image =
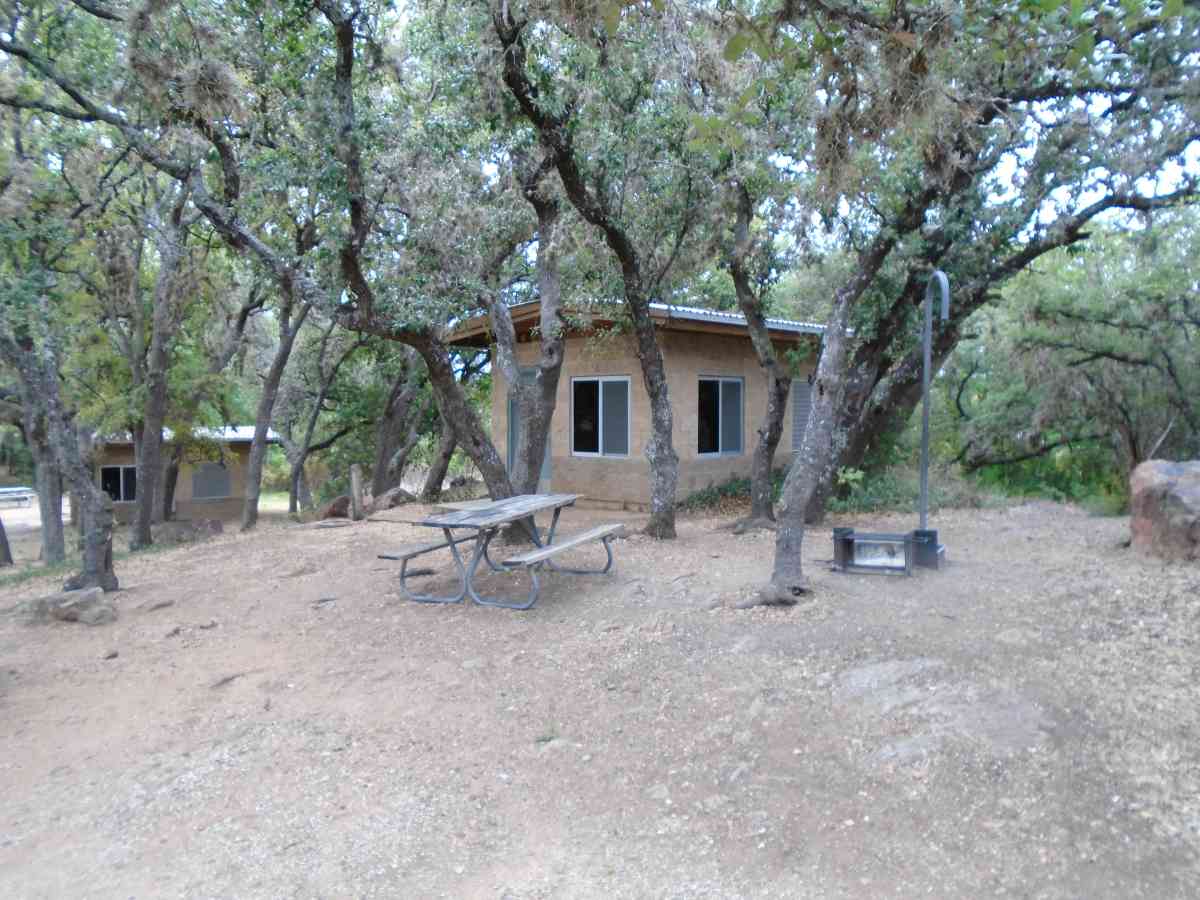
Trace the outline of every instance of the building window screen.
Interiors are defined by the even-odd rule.
[[[703,378],[699,380],[697,420],[697,452],[702,455],[737,455],[743,453],[743,381],[737,378]]]
[[[136,498],[137,479],[135,466],[102,466],[100,472],[101,488],[111,497],[114,502],[134,502]]]
[[[627,377],[601,377],[572,379],[572,451],[578,455],[626,456],[629,452],[630,389]]]
[[[629,451],[629,384],[625,381],[608,380],[602,382],[601,420],[602,449],[603,455],[627,455]]]
[[[193,499],[216,499],[227,498],[231,496],[231,481],[229,469],[219,463],[208,462],[197,464],[192,473]]]
[[[793,381],[792,392],[793,413],[792,430],[792,448],[794,453],[800,453],[806,431],[811,408],[812,396],[812,386],[804,379],[798,378]]]

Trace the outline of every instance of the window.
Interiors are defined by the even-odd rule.
[[[231,496],[231,486],[230,471],[223,464],[214,462],[204,462],[196,465],[193,470],[192,479],[192,493],[193,499],[214,499],[227,498]]]
[[[804,379],[798,378],[793,380],[792,391],[793,401],[792,442],[793,453],[800,453],[806,431],[812,402],[812,385]]]
[[[100,472],[101,488],[111,497],[114,502],[134,502],[136,498],[137,479],[135,466],[102,466]]]
[[[628,377],[572,378],[572,452],[577,455],[627,456],[629,452],[629,399],[630,383]]]
[[[740,378],[701,378],[699,382],[697,423],[698,437],[698,453],[702,455],[737,455],[743,452],[742,431],[743,383]]]

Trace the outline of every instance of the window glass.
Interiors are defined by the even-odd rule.
[[[128,502],[132,502],[136,500],[137,493],[136,491],[137,479],[135,466],[122,467],[122,500]]]
[[[600,449],[599,432],[600,425],[599,416],[600,393],[598,380],[576,380],[572,382],[573,391],[572,414],[573,448],[575,452],[586,453],[598,453]]]
[[[204,462],[196,465],[192,473],[193,499],[207,499],[226,498],[231,496],[231,481],[229,469],[216,462]]]
[[[510,393],[508,404],[508,429],[507,452],[507,466],[510,476],[515,465],[517,446],[520,436],[520,411],[518,402],[515,396]]]
[[[723,380],[721,384],[721,416],[720,431],[721,453],[742,453],[742,382],[735,380]]]
[[[120,501],[121,497],[121,468],[116,466],[106,466],[101,468],[101,487],[110,497],[114,501]]]
[[[602,437],[603,453],[607,455],[627,455],[629,451],[628,429],[629,423],[629,383],[623,380],[608,380],[602,382],[603,401],[602,406]]]
[[[699,454],[741,454],[743,450],[743,384],[739,378],[707,378],[699,380],[697,419],[697,449]]]
[[[698,453],[715,453],[719,452],[720,382],[715,380],[703,379],[699,381],[698,413],[697,417],[698,443]]]

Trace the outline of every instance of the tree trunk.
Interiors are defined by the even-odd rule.
[[[6,531],[2,520],[0,520],[0,567],[12,566],[14,563]]]
[[[513,466],[510,475],[516,494],[537,493],[556,404],[557,390],[564,358],[566,324],[562,308],[561,284],[558,265],[559,253],[557,228],[560,212],[558,201],[542,191],[542,180],[553,168],[553,159],[548,157],[523,181],[523,193],[538,216],[538,250],[537,255],[540,359],[531,382],[524,381],[516,361],[516,335],[508,307],[494,291],[483,298],[492,323],[496,349],[496,365],[501,371],[517,404],[520,424],[516,447],[512,449]]]
[[[289,476],[289,494],[288,509],[289,515],[298,515],[300,508],[300,490],[306,459],[306,454],[296,454],[290,465]]]
[[[537,101],[538,90],[530,80],[526,67],[527,53],[522,34],[525,23],[516,21],[506,5],[493,13],[493,24],[503,49],[503,79],[527,119],[537,129],[541,142],[556,169],[569,200],[585,221],[600,229],[613,256],[621,269],[625,299],[633,324],[638,357],[651,408],[651,436],[644,449],[650,465],[651,513],[645,532],[658,539],[675,538],[676,491],[678,479],[678,457],[673,446],[673,414],[661,350],[652,318],[640,256],[629,233],[609,206],[603,190],[597,192],[590,189],[569,136],[572,130],[569,114],[554,113]]]
[[[752,456],[751,497],[751,511],[749,519],[739,524],[743,530],[749,527],[770,526],[774,521],[772,478],[775,453],[781,438],[792,378],[780,361],[771,340],[764,312],[765,287],[760,294],[754,291],[751,275],[747,266],[752,248],[750,227],[753,215],[753,205],[748,189],[739,182],[734,186],[737,204],[733,248],[729,261],[729,267],[739,308],[743,314],[759,363],[767,377],[767,402],[762,421],[756,432],[757,440]]]
[[[281,380],[297,336],[312,307],[309,303],[302,303],[292,321],[293,301],[289,298],[284,302],[279,315],[279,327],[280,341],[265,379],[256,413],[255,432],[252,440],[247,470],[241,531],[251,531],[257,524],[263,466],[268,445],[267,439]]]
[[[166,420],[168,397],[168,344],[173,328],[171,311],[172,295],[171,278],[160,273],[159,282],[155,292],[151,339],[147,362],[146,381],[147,396],[143,409],[137,477],[137,505],[129,548],[136,551],[152,544],[151,524],[156,520],[161,520],[160,486],[163,478],[163,430]]]
[[[476,411],[455,375],[448,351],[442,342],[430,336],[425,336],[411,344],[421,355],[425,362],[442,421],[451,423],[458,444],[477,467],[493,500],[513,496],[513,489],[505,466],[488,435]]]
[[[350,465],[350,504],[351,520],[358,521],[364,517],[363,484],[361,466],[357,463]]]
[[[163,490],[161,514],[163,521],[170,521],[174,514],[174,499],[183,457],[183,448],[177,445],[172,448],[171,455],[166,465],[163,480]]]
[[[627,301],[634,312],[634,321],[638,352],[644,383],[650,398],[652,433],[644,451],[650,464],[651,514],[645,532],[658,539],[668,539],[676,537],[675,520],[678,473],[678,457],[673,446],[673,414],[663,360],[649,309],[649,303],[642,298],[632,302],[627,289]]]
[[[420,501],[427,503],[436,502],[440,497],[449,466],[457,443],[454,428],[443,420],[438,448],[433,458],[420,495]]]
[[[62,516],[62,480],[59,468],[53,459],[53,455],[48,452],[36,463],[35,476],[38,496],[41,530],[42,558],[45,563],[52,564],[62,562],[65,558],[65,549],[64,526]]]
[[[115,591],[120,586],[113,569],[112,535],[113,527],[113,507],[111,499],[101,491],[88,495],[82,509],[83,533],[81,542],[82,550],[82,572],[68,579],[64,586],[66,592],[97,586],[106,591]]]
[[[777,525],[775,555],[771,582],[762,590],[761,599],[768,604],[791,605],[809,589],[803,573],[801,557],[806,511],[812,493],[826,471],[831,468],[838,455],[836,417],[844,391],[843,370],[845,359],[845,331],[852,302],[858,296],[843,288],[835,298],[816,375],[810,416],[801,447],[785,481]]]
[[[49,441],[44,415],[40,412],[36,395],[29,394],[23,382],[19,384],[22,400],[22,413],[20,428],[24,442],[33,459],[35,487],[38,497],[41,532],[41,547],[40,558],[47,564],[54,564],[65,560],[65,538],[61,512],[62,484],[61,469]]]
[[[97,586],[107,591],[117,590],[119,583],[112,566],[112,500],[96,483],[91,463],[82,450],[80,435],[63,404],[59,379],[59,358],[55,337],[50,331],[51,320],[47,299],[39,296],[33,326],[41,333],[40,347],[27,339],[19,342],[9,333],[0,333],[0,354],[18,374],[23,400],[32,415],[44,417],[48,443],[70,486],[83,499],[83,572],[68,580],[66,590]]]
[[[414,422],[424,411],[415,403],[421,386],[421,370],[418,354],[409,347],[404,347],[403,368],[393,383],[383,412],[376,426],[376,451],[372,474],[371,492],[376,498],[399,484],[403,474],[403,467],[411,450],[413,433],[419,438],[419,421]]]
[[[809,589],[803,574],[801,555],[806,512],[813,495],[822,480],[829,479],[846,444],[847,433],[838,425],[848,382],[847,335],[851,311],[880,269],[897,242],[897,231],[885,228],[859,256],[857,270],[835,294],[815,377],[810,415],[800,451],[794,460],[785,482],[778,522],[773,570],[770,583],[761,590],[760,597],[763,603],[793,605]],[[921,198],[913,201],[906,210],[902,222],[910,229],[918,225],[934,193],[928,190]]]
[[[300,510],[309,511],[314,508],[314,503],[306,473],[305,467],[301,466],[298,473],[296,489],[298,497],[299,505]]]
[[[751,498],[751,510],[748,524],[775,521],[773,498],[773,474],[775,454],[782,436],[784,418],[792,381],[791,377],[768,370],[767,406],[761,423],[756,432],[757,438],[752,457]]]

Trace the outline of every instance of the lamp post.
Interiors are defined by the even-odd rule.
[[[924,297],[922,399],[922,427],[919,512],[920,518],[919,530],[914,536],[917,540],[916,564],[937,568],[941,552],[936,531],[928,530],[929,423],[930,413],[929,397],[932,365],[932,339],[933,305],[935,296],[940,297],[940,317],[943,321],[948,318],[950,293],[948,277],[942,270],[934,270],[928,280]]]

